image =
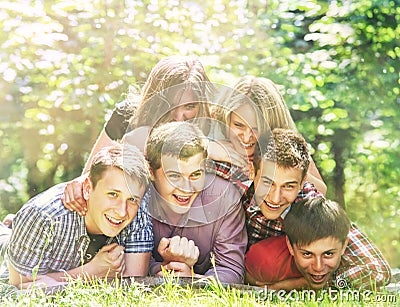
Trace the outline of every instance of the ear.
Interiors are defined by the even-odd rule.
[[[155,181],[155,177],[154,172],[155,172],[150,166],[149,168],[150,176],[150,180],[153,181]]]
[[[343,255],[348,244],[349,238],[346,238],[345,243],[344,241],[343,247],[341,253],[341,255]]]
[[[291,255],[294,256],[294,251],[289,239],[288,236],[285,236],[287,246]]]
[[[83,183],[82,189],[83,194],[83,198],[87,201],[89,198],[90,193],[92,188],[92,183],[88,176]]]

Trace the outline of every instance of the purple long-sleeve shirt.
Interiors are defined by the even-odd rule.
[[[178,225],[170,224],[162,206],[166,206],[153,187],[150,191],[151,195],[149,208],[153,223],[154,243],[153,255],[150,267],[150,274],[155,274],[160,271],[160,266],[163,260],[157,251],[160,240],[164,237],[169,238],[176,236],[181,236],[193,241],[198,246],[200,254],[197,262],[194,266],[194,272],[201,275],[216,276],[211,260],[211,254],[215,255],[215,268],[219,281],[229,283],[243,283],[244,271],[244,258],[247,242],[247,235],[245,225],[245,216],[240,200],[240,195],[237,189],[228,181],[212,175],[206,175],[206,182],[205,187],[194,201],[188,213],[181,217]]]

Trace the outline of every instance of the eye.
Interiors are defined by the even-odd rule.
[[[203,173],[203,171],[201,170],[194,172],[190,175],[190,180],[197,180],[201,178]]]
[[[336,254],[333,252],[329,251],[324,253],[327,258],[330,258],[334,256]]]
[[[302,256],[305,258],[310,258],[311,257],[311,253],[307,252],[302,252]]]
[[[235,122],[233,123],[235,127],[242,128],[244,128],[244,125],[243,124],[238,122]]]
[[[197,104],[196,104],[192,103],[194,104],[189,104],[185,105],[185,109],[188,110],[192,110],[196,108],[197,106]]]
[[[112,191],[107,193],[110,198],[117,198],[118,196],[119,195],[115,192]]]
[[[285,186],[284,184],[284,189],[287,190],[292,190],[296,188],[296,185],[294,184],[286,184]]]
[[[169,179],[175,181],[179,179],[180,178],[180,174],[174,173],[168,173],[167,176]]]
[[[138,205],[140,201],[135,197],[131,197],[130,199],[129,197],[127,201],[132,205]]]

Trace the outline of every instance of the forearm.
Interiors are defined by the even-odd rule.
[[[114,141],[109,137],[104,129],[103,129],[100,134],[93,147],[91,151],[88,159],[84,167],[82,174],[83,174],[87,173],[90,169],[91,164],[94,156],[104,147],[113,145]]]
[[[123,276],[145,276],[148,274],[151,254],[150,252],[146,253],[125,253],[125,260],[126,264],[125,269],[123,273]]]

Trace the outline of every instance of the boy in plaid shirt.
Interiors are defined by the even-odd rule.
[[[90,170],[90,174],[83,184],[83,195],[88,203],[88,212],[84,218],[64,207],[61,200],[65,184],[59,184],[32,198],[19,210],[13,221],[12,232],[7,251],[10,284],[28,289],[35,281],[48,286],[56,285],[63,282],[67,276],[78,277],[114,277],[118,274],[126,276],[147,274],[153,242],[152,227],[147,208],[140,204],[150,178],[147,164],[142,153],[136,147],[116,144],[101,150],[94,158]]]
[[[254,155],[255,178],[253,183],[242,197],[243,204],[246,212],[246,219],[249,241],[249,246],[269,237],[284,235],[285,231],[283,220],[293,204],[302,199],[309,197],[323,197],[312,184],[306,181],[306,176],[310,160],[310,156],[307,144],[302,136],[296,132],[284,129],[274,129],[272,138],[267,135],[261,136],[258,142],[258,147]],[[353,223],[349,230],[348,241],[342,259],[344,260],[326,284],[330,286],[337,285],[337,281],[346,280],[349,285],[365,288],[371,288],[371,281],[375,282],[376,286],[386,285],[390,279],[390,267],[381,253]],[[250,277],[247,282],[259,285],[266,283]],[[247,269],[255,272],[262,269],[256,261],[255,266]],[[268,250],[263,250],[259,258],[268,256]]]

